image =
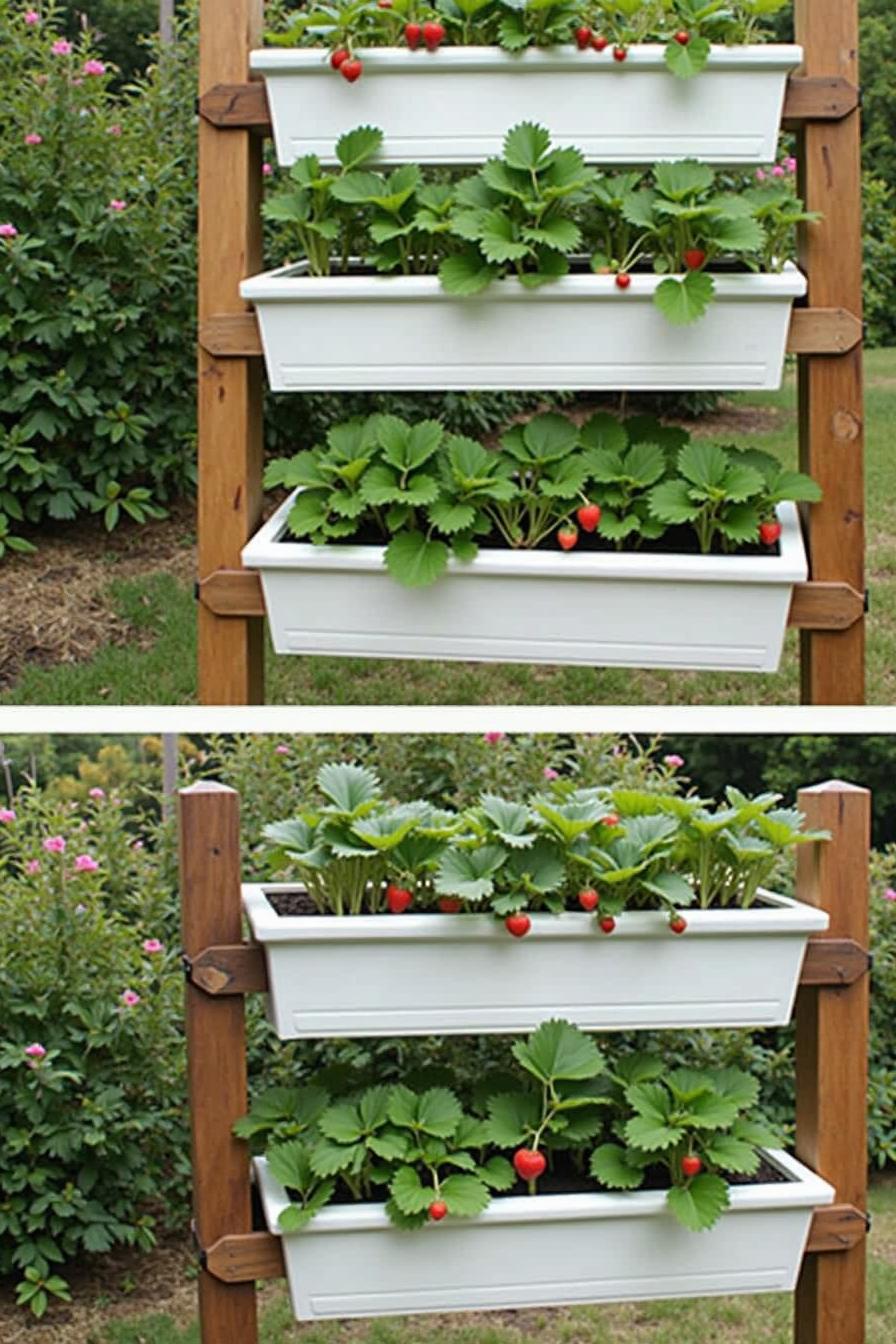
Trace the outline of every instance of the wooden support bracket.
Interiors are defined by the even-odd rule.
[[[283,1278],[285,1273],[281,1239],[267,1232],[255,1232],[248,1234],[223,1236],[199,1254],[202,1265],[214,1277],[226,1283],[235,1283]],[[823,1254],[849,1250],[867,1235],[869,1224],[868,1217],[852,1205],[842,1204],[815,1210],[805,1254]]]
[[[858,345],[863,335],[862,323],[855,315],[842,308],[795,308],[792,315],[787,347],[790,354],[839,355],[846,354]],[[217,358],[253,358],[262,356],[263,350],[256,315],[251,311],[215,314],[199,325],[199,345],[209,354]]]
[[[189,982],[210,996],[227,996],[268,991],[268,978],[263,948],[253,942],[207,947],[192,958],[184,957],[184,966]],[[870,953],[851,939],[816,937],[809,940],[800,979],[800,985],[818,987],[844,987],[854,983],[869,971],[871,964]]]
[[[789,616],[790,626],[807,629],[846,630],[862,617],[865,609],[864,598],[847,584],[810,582],[795,585]],[[219,569],[200,582],[197,593],[199,601],[217,616],[240,618],[265,616],[265,607],[260,577],[255,571]]]
[[[788,128],[797,127],[809,121],[837,121],[849,115],[859,106],[859,90],[843,77],[808,77],[792,76],[788,82],[783,112],[784,125]],[[265,135],[271,135],[271,119],[264,81],[253,80],[243,84],[217,83],[198,99],[199,116],[219,129],[252,130]]]

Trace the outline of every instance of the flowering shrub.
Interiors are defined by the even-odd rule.
[[[158,851],[128,838],[119,801],[98,794],[83,804],[58,803],[36,789],[25,789],[0,814],[0,1001],[4,1005],[0,1050],[0,1276],[19,1276],[18,1299],[40,1316],[50,1296],[65,1297],[65,1261],[118,1245],[151,1246],[156,1226],[180,1217],[189,1156],[183,1095],[182,986],[176,945],[162,929],[161,912],[173,904],[173,891]]]
[[[0,139],[0,471],[0,548],[24,549],[20,525],[98,512],[111,529],[125,515],[140,521],[159,514],[159,501],[191,476],[193,321],[193,152],[191,47],[187,41],[168,50],[143,82],[120,96],[109,91],[113,69],[83,34],[76,42],[60,34],[60,13],[53,4],[38,9],[4,0],[0,4],[0,43],[7,95]]]

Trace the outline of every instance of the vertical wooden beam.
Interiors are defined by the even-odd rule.
[[[262,367],[258,360],[239,358],[218,360],[200,348],[198,406],[199,580],[221,567],[239,567],[241,549],[259,523],[261,505],[262,461]],[[261,218],[262,142],[248,131],[221,130],[199,118],[199,323],[215,313],[245,312],[238,290],[239,281],[261,268]],[[223,620],[200,604],[198,617],[199,699],[206,704],[245,704],[264,702],[263,620],[256,618]],[[248,51],[260,43],[264,0],[200,0],[199,94],[221,82],[244,82],[248,77]]]
[[[836,1187],[835,1201],[867,1210],[867,1137],[866,1122],[869,986],[867,974],[849,986],[799,989],[796,1014],[796,1149],[798,1157]],[[797,799],[810,827],[830,830],[831,841],[802,847],[798,853],[797,896],[830,912],[829,938],[850,938],[867,947],[869,934],[868,869],[870,834],[870,794],[864,789],[836,781],[801,790]],[[865,1339],[865,1238],[842,1253],[808,1255],[804,1262],[795,1297],[795,1344],[862,1344]]]
[[[188,982],[186,989],[186,1024],[192,1151],[194,1226],[200,1246],[206,1248],[225,1235],[251,1232],[251,1203],[247,1146],[232,1136],[232,1122],[247,1111],[246,1041],[243,997],[212,998]],[[216,942],[239,943],[241,936],[239,801],[236,791],[213,782],[201,782],[179,792],[182,939],[184,954],[190,958]],[[198,1277],[201,1344],[257,1344],[255,1283],[225,1284],[202,1268]]]
[[[800,356],[799,361],[799,424],[801,465],[819,481],[825,498],[810,509],[808,534],[813,580],[844,581],[860,592],[864,592],[864,514],[862,344],[839,356]],[[862,277],[860,113],[858,109],[840,121],[807,123],[799,138],[800,184],[809,209],[822,212],[825,220],[802,230],[801,261],[808,278],[808,305],[815,307],[841,307],[861,317]],[[813,704],[864,703],[864,621],[840,632],[806,631],[801,634],[802,700]],[[804,46],[806,76],[841,76],[858,85],[858,0],[795,0],[796,39]]]

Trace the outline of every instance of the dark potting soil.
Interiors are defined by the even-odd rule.
[[[289,917],[293,916],[312,917],[319,916],[322,912],[317,909],[309,895],[304,891],[296,889],[285,891],[266,891],[265,896],[268,903],[278,916]],[[576,905],[569,905],[567,912],[580,914],[584,912]],[[436,910],[413,911],[413,913],[439,914]],[[712,903],[707,909],[721,909],[725,907]],[[386,911],[380,912],[385,918],[397,918]],[[458,912],[457,918],[464,918],[464,912]]]
[[[351,259],[344,267],[341,258],[333,257],[331,261],[332,270],[327,279],[338,280],[342,278],[410,278],[399,272],[383,273],[358,258]],[[705,269],[711,275],[751,274],[750,268],[737,258],[717,260]],[[577,255],[570,257],[569,275],[598,275],[593,269],[588,255]],[[629,274],[656,274],[651,258],[643,258],[630,268]],[[287,278],[306,278],[321,279],[304,268]],[[492,286],[504,283],[503,279],[492,280]],[[295,263],[296,268],[303,267],[303,262]],[[657,279],[666,278],[657,273]],[[433,279],[436,273],[430,272]],[[513,275],[507,279],[514,280]]]

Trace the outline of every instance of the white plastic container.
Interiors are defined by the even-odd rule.
[[[833,1203],[834,1189],[787,1153],[770,1149],[765,1156],[790,1179],[785,1182],[732,1187],[730,1206],[712,1230],[696,1233],[680,1227],[666,1207],[664,1192],[519,1196],[496,1199],[477,1219],[449,1219],[411,1232],[392,1227],[380,1203],[324,1208],[301,1232],[281,1234],[277,1218],[289,1199],[261,1157],[254,1163],[269,1232],[281,1236],[293,1311],[298,1320],[513,1308],[786,1291],[794,1289],[815,1208]]]
[[[509,936],[501,921],[490,915],[277,916],[264,893],[297,888],[245,884],[242,901],[254,939],[264,947],[269,981],[268,1014],[279,1039],[528,1032],[550,1017],[562,1017],[587,1030],[784,1025],[789,1021],[808,937],[829,927],[827,913],[791,899],[765,892],[763,903],[746,910],[688,910],[686,934],[673,935],[662,912],[623,912],[612,935],[601,934],[594,916],[583,913],[533,914],[531,932],[521,940]]]
[[[628,290],[620,292],[612,275],[573,274],[532,291],[511,277],[494,283],[481,295],[460,298],[444,292],[437,276],[344,275],[311,278],[302,264],[259,274],[240,283],[240,295],[254,304],[258,316],[270,387],[273,391],[554,389],[591,390],[740,390],[777,389],[780,384],[793,299],[806,294],[806,279],[791,262],[779,273],[716,275],[716,298],[705,316],[688,327],[673,326],[654,305],[653,296],[663,277],[636,273]]]
[[[368,657],[759,671],[775,671],[781,656],[793,585],[807,579],[808,567],[797,511],[791,503],[778,506],[782,531],[779,556],[720,556],[487,550],[466,565],[451,559],[448,572],[429,588],[404,588],[386,571],[382,547],[322,545],[286,540],[288,516],[295,497],[291,495],[243,550],[242,565],[260,571],[273,644],[278,653],[343,655]]]
[[[803,61],[801,46],[772,44],[713,49],[706,69],[690,81],[679,80],[666,69],[662,45],[633,45],[624,64],[614,62],[610,48],[601,54],[569,47],[510,54],[497,47],[444,47],[436,54],[399,48],[359,50],[365,74],[350,86],[329,67],[327,52],[320,49],[268,49],[251,52],[250,68],[265,77],[279,163],[285,165],[310,152],[331,163],[335,142],[342,133],[364,123],[384,130],[384,161],[438,164],[475,163],[500,152],[506,129],[525,119],[548,127],[556,144],[577,146],[589,160],[606,164],[625,164],[690,157],[730,166],[770,162],[775,158],[787,78]]]

